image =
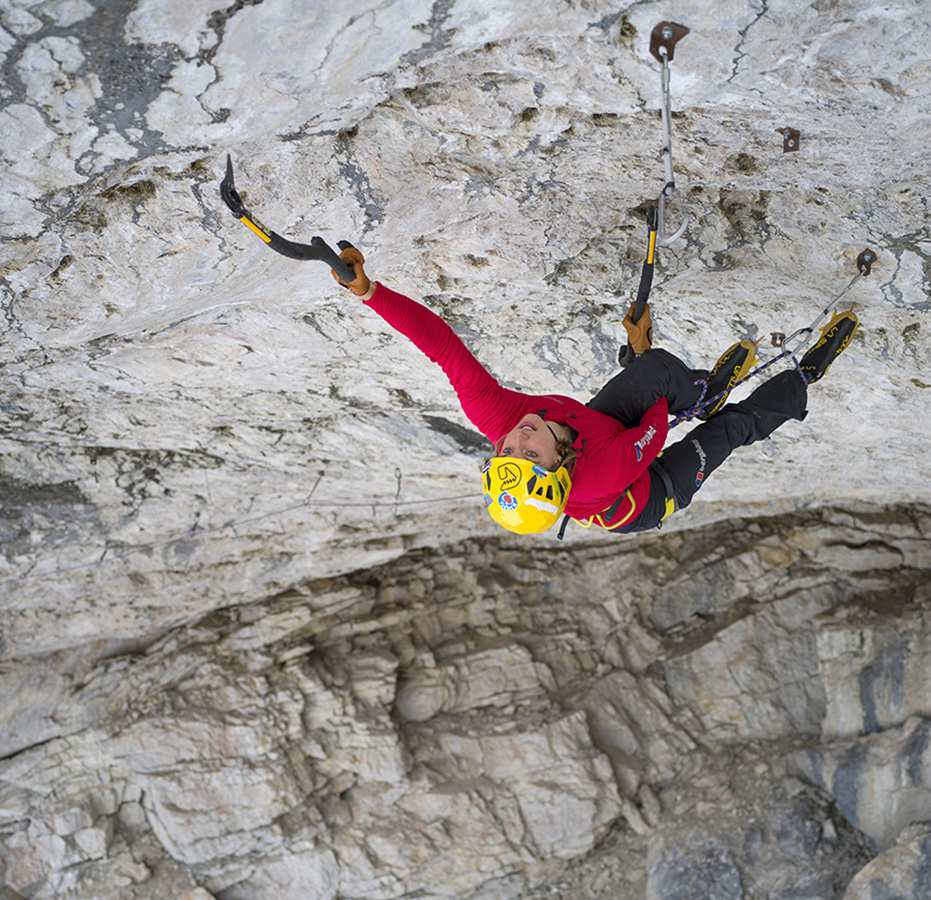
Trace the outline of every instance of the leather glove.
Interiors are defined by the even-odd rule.
[[[362,296],[370,289],[370,282],[363,269],[364,258],[361,252],[355,247],[351,247],[344,250],[339,254],[339,258],[353,269],[355,276],[351,282],[342,281],[333,269],[331,271],[336,281],[349,289],[358,296]]]
[[[638,322],[634,324],[632,317],[636,303],[632,303],[627,314],[622,321],[628,335],[629,344],[637,357],[652,347],[652,322],[650,314],[649,304],[647,303]]]

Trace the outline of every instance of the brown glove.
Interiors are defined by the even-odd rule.
[[[349,288],[356,296],[363,296],[370,289],[370,282],[363,269],[364,258],[361,252],[353,246],[344,250],[339,254],[339,258],[353,269],[355,276],[351,282],[346,282],[339,278],[335,271],[331,270],[334,278],[342,285]]]
[[[650,313],[649,304],[647,303],[638,322],[634,323],[632,319],[635,303],[632,303],[622,322],[628,334],[629,343],[637,357],[652,347],[652,323]]]

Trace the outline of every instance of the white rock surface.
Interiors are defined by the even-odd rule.
[[[0,7],[0,677],[0,900],[20,898],[398,898],[677,898],[798,896],[860,900],[873,883],[918,900],[928,863],[929,504],[928,439],[931,12],[921,0],[605,4],[402,0],[356,3],[11,0]],[[734,340],[750,336],[772,358],[771,334],[805,326],[854,279],[858,252],[871,247],[879,261],[845,296],[862,320],[856,340],[811,396],[809,417],[736,454],[661,534],[621,540],[571,527],[564,542],[503,536],[482,513],[473,465],[485,451],[433,364],[334,284],[323,266],[274,256],[224,208],[217,188],[230,152],[247,206],[291,239],[351,239],[366,253],[370,273],[440,312],[507,386],[588,397],[611,376],[644,250],[643,207],[662,187],[659,66],[647,52],[651,27],[669,17],[691,28],[671,63],[675,175],[691,219],[685,238],[659,251],[653,305],[656,342],[703,366]],[[800,130],[799,151],[782,152],[785,127]]]

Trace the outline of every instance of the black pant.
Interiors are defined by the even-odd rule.
[[[710,419],[696,427],[682,440],[666,449],[650,467],[651,491],[646,505],[631,523],[616,530],[621,533],[638,532],[656,527],[665,515],[666,487],[660,469],[664,471],[672,487],[676,509],[685,508],[710,474],[738,447],[762,440],[788,419],[803,420],[806,414],[807,386],[798,371],[788,370],[778,374],[755,389],[745,401],[726,405]],[[689,408],[697,402],[701,391],[695,380],[708,376],[706,371],[689,369],[681,360],[664,350],[653,348],[637,358],[603,387],[587,405],[619,420],[628,428],[637,425],[647,409],[664,396],[673,415]]]

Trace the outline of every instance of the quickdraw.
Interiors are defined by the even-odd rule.
[[[665,184],[658,198],[658,217],[657,240],[660,246],[668,246],[684,234],[689,221],[688,210],[683,210],[681,223],[672,235],[666,235],[665,208],[667,200],[672,200],[678,197],[673,168],[670,99],[670,82],[669,63],[673,60],[676,43],[689,33],[689,29],[676,23],[665,21],[658,24],[651,33],[650,52],[661,64],[663,147],[661,154],[663,158],[665,171]]]
[[[798,352],[804,347],[819,324],[830,314],[831,310],[853,287],[861,277],[868,276],[871,272],[871,267],[878,257],[871,249],[865,249],[857,257],[858,274],[853,278],[844,290],[825,307],[810,326],[799,329],[787,337],[781,333],[772,333],[772,346],[781,348],[789,352]],[[794,341],[799,341],[798,346],[790,351],[788,345]]]
[[[221,197],[233,214],[266,243],[270,248],[287,257],[300,260],[320,260],[329,265],[344,282],[352,281],[355,276],[352,268],[342,261],[334,250],[319,236],[313,237],[309,245],[288,240],[265,226],[248,211],[235,187],[231,157],[228,154],[226,173],[220,185]],[[341,251],[353,245],[341,240],[338,244]]]
[[[709,398],[704,397],[707,387],[707,382],[698,382],[703,388],[702,393],[693,407],[678,414],[669,424],[670,429],[699,415],[733,389],[766,370],[779,361],[791,357],[796,367],[800,367],[796,357],[808,344],[816,328],[831,314],[834,307],[853,287],[861,278],[870,274],[872,265],[877,259],[876,252],[866,248],[857,257],[858,273],[849,283],[819,314],[811,325],[797,330],[787,337],[781,333],[773,333],[773,345],[781,349],[781,353],[752,370],[725,391]],[[792,342],[796,342],[796,346],[788,347]]]
[[[684,210],[679,226],[673,234],[666,235],[666,202],[679,196],[673,171],[669,80],[669,63],[673,58],[676,43],[690,32],[687,27],[671,22],[661,22],[651,31],[650,52],[661,64],[663,140],[662,156],[665,170],[665,183],[656,203],[647,209],[648,239],[647,253],[643,264],[638,292],[631,318],[634,323],[638,323],[646,307],[653,281],[655,249],[657,245],[668,246],[683,235],[689,221],[688,212]],[[635,354],[631,346],[627,343],[620,351],[618,359],[620,365],[625,367],[633,361]]]

